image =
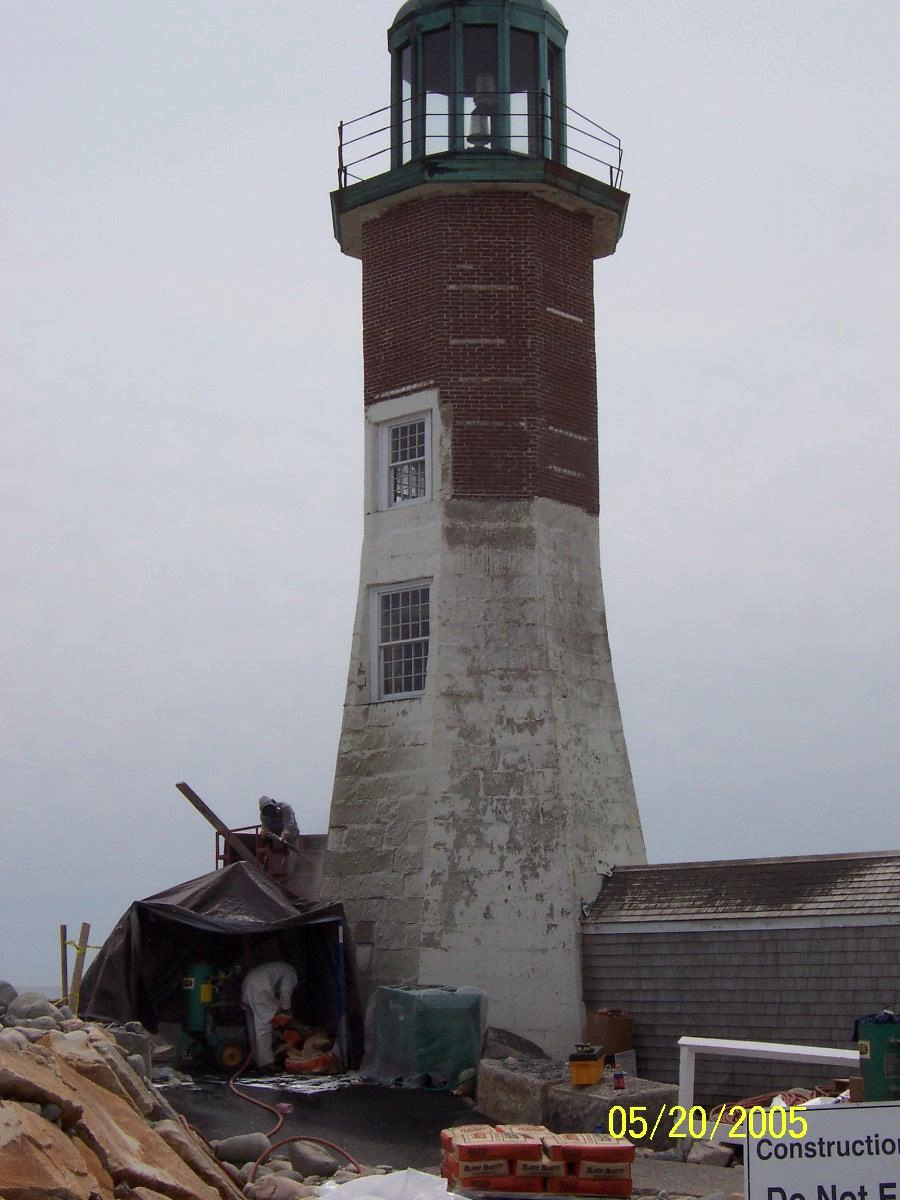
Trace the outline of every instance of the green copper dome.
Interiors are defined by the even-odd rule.
[[[392,24],[391,29],[415,16],[423,16],[445,8],[463,9],[471,7],[488,10],[493,9],[500,13],[511,4],[509,0],[406,0],[398,12]],[[511,0],[515,8],[551,18],[564,28],[563,21],[555,7],[546,0]]]

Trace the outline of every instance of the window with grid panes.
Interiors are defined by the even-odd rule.
[[[387,428],[388,502],[390,506],[428,498],[428,417],[422,416],[412,420],[392,424]]]
[[[377,595],[379,695],[382,699],[420,694],[424,691],[428,658],[430,627],[430,585],[418,586],[382,592]]]

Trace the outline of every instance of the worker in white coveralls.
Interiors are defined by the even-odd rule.
[[[263,1069],[273,1067],[273,1031],[272,1020],[280,1012],[290,1012],[293,993],[298,981],[297,971],[285,961],[270,961],[254,967],[247,972],[242,983],[242,1003],[250,1010],[252,1017],[253,1048],[254,1058],[257,1068]]]

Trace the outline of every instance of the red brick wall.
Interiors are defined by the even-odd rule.
[[[596,513],[598,504],[596,381],[590,220],[531,195],[497,191],[419,198],[364,224],[362,245],[365,384],[366,405],[417,384],[438,387],[446,428],[451,430],[452,491],[456,497],[552,498]],[[551,308],[581,320],[554,314]]]

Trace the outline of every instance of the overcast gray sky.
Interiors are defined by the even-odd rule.
[[[186,778],[230,824],[251,823],[261,792],[292,802],[306,832],[326,830],[357,580],[362,506],[360,276],[332,239],[328,195],[335,182],[335,124],[387,101],[389,0],[0,0],[0,75],[4,96],[2,398],[3,911],[0,977],[51,984],[57,976],[56,926],[90,920],[101,940],[130,902],[212,867],[212,833],[173,788]],[[639,0],[559,0],[569,30],[569,102],[622,136],[631,213],[618,254],[597,267],[603,566],[614,663],[651,861],[895,848],[900,844],[897,747],[896,147],[898,7],[887,0]]]

